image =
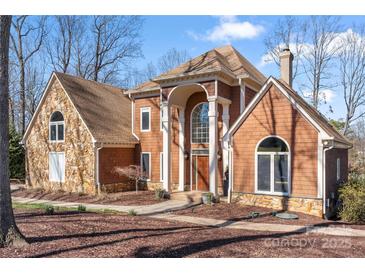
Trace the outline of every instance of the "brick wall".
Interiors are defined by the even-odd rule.
[[[102,148],[99,152],[99,181],[102,186],[107,185],[116,184],[120,184],[125,185],[127,189],[130,181],[127,177],[121,176],[115,172],[115,167],[126,167],[130,165],[134,165],[136,163],[135,158],[135,148]],[[119,190],[124,190],[123,188]]]
[[[292,196],[303,197],[316,197],[317,193],[317,159],[318,133],[310,123],[297,111],[292,106],[286,97],[283,96],[276,88],[272,86],[234,135],[233,138],[233,150],[234,172],[233,191],[238,192],[253,193],[255,188],[255,149],[258,142],[265,137],[269,135],[277,135],[286,140],[290,147],[291,153],[291,174],[292,184],[291,186]]]

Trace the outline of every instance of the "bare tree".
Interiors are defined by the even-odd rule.
[[[299,64],[306,47],[305,41],[305,37],[307,29],[307,25],[305,21],[301,21],[293,16],[286,16],[282,19],[279,19],[275,25],[272,32],[270,32],[263,42],[265,46],[267,54],[266,53],[267,62],[272,61],[280,68],[280,64],[279,55],[283,48],[290,48],[294,56],[293,67],[293,81],[298,73]]]
[[[45,38],[46,32],[46,25],[45,23],[46,17],[40,17],[39,20],[29,20],[29,16],[18,16],[13,19],[12,23],[13,31],[10,35],[11,39],[11,48],[14,52],[17,60],[17,64],[19,71],[19,82],[20,116],[20,131],[23,135],[25,131],[26,107],[26,100],[25,81],[26,66],[32,56],[40,50]]]
[[[339,18],[331,16],[311,16],[308,23],[309,32],[307,32],[309,46],[304,50],[307,51],[303,55],[303,68],[309,85],[305,85],[310,91],[311,104],[317,109],[321,101],[320,93],[322,89],[332,87],[326,82],[330,77],[330,66],[339,50],[339,46],[335,39],[337,38],[339,27]]]
[[[122,65],[126,65],[132,60],[141,56],[141,43],[139,38],[142,25],[142,19],[138,16],[93,16],[92,36],[93,43],[90,49],[93,53],[89,62],[92,65],[92,69],[86,77],[96,81],[111,82],[107,80],[113,79],[112,75],[119,72]]]
[[[30,121],[31,118],[35,112],[37,106],[40,100],[42,93],[42,91],[46,83],[45,78],[45,67],[35,63],[31,61],[27,67],[26,70],[26,122]]]
[[[136,192],[138,192],[138,186],[141,182],[145,181],[146,176],[147,175],[143,173],[140,166],[134,165],[129,165],[131,166],[121,167],[116,167],[114,168],[114,172],[120,176],[123,176],[135,182]]]
[[[73,50],[75,47],[74,42],[75,44],[76,37],[79,37],[83,35],[82,30],[82,21],[80,16],[55,16],[55,20],[57,28],[55,33],[50,38],[47,44],[47,50],[49,58],[52,64],[54,70],[66,73],[69,69],[72,60]]]
[[[0,247],[12,245],[17,245],[25,243],[23,238],[16,225],[12,207],[9,176],[9,108],[8,110],[9,103],[8,99],[9,95],[9,85],[8,81],[9,76],[8,72],[9,64],[9,37],[11,22],[11,16],[0,16],[0,126],[0,203]]]
[[[158,62],[158,66],[160,73],[166,72],[182,64],[188,60],[189,56],[186,50],[184,50],[180,51],[175,48],[173,48],[169,50],[168,49],[167,53],[160,57]]]
[[[349,132],[349,130],[352,123],[365,115],[365,51],[364,26],[358,32],[348,31],[342,38],[342,45],[339,54],[339,61],[341,85],[343,91],[343,95],[346,107],[346,114],[343,132],[346,136]]]

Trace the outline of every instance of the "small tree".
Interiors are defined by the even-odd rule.
[[[116,167],[114,168],[114,172],[121,176],[124,176],[131,180],[135,182],[136,190],[136,194],[138,191],[138,185],[140,182],[144,182],[146,177],[142,170],[141,171],[141,167],[136,165],[128,165],[130,166],[122,167]]]
[[[24,148],[20,145],[21,139],[21,135],[18,133],[13,125],[9,125],[9,164],[10,178],[17,179],[24,179],[25,177],[25,157]]]

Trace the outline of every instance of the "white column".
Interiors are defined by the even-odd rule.
[[[184,191],[185,177],[185,159],[184,138],[185,118],[185,111],[182,107],[179,110],[179,191]]]
[[[171,192],[171,184],[170,180],[171,180],[170,174],[171,164],[171,155],[170,151],[171,145],[171,136],[170,131],[171,133],[170,108],[167,102],[163,102],[161,103],[162,111],[163,135],[163,187],[166,191]]]
[[[218,138],[217,115],[217,102],[216,98],[208,98],[209,104],[209,110],[208,114],[209,118],[209,181],[210,191],[216,196],[218,195],[217,180],[217,165],[218,142]]]
[[[222,135],[225,136],[225,135],[228,131],[229,127],[229,118],[230,120],[229,111],[229,104],[226,103],[226,104],[221,105],[223,106],[222,121],[223,122],[222,129]],[[227,138],[224,138],[222,143],[223,159],[223,177],[228,165],[228,152],[229,154],[228,147],[228,143],[226,139]]]

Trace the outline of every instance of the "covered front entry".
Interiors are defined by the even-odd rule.
[[[191,188],[192,190],[203,191],[209,191],[209,154],[207,153],[198,153],[193,150],[191,155],[192,159],[191,164],[192,162],[191,170],[192,174],[191,179]]]
[[[222,136],[228,130],[229,120],[229,108],[230,100],[214,95],[218,93],[214,89],[210,96],[207,90],[202,84],[194,83],[174,87],[161,102],[162,114],[163,150],[163,183],[164,189],[170,192],[172,191],[172,181],[175,187],[178,181],[178,186],[177,190],[182,191],[186,190],[199,191],[211,191],[216,197],[218,194],[218,156],[221,157],[219,147],[221,143],[218,137],[218,118],[219,120],[218,104],[222,104]],[[228,164],[223,154],[223,167]],[[177,130],[178,134],[171,134]]]

